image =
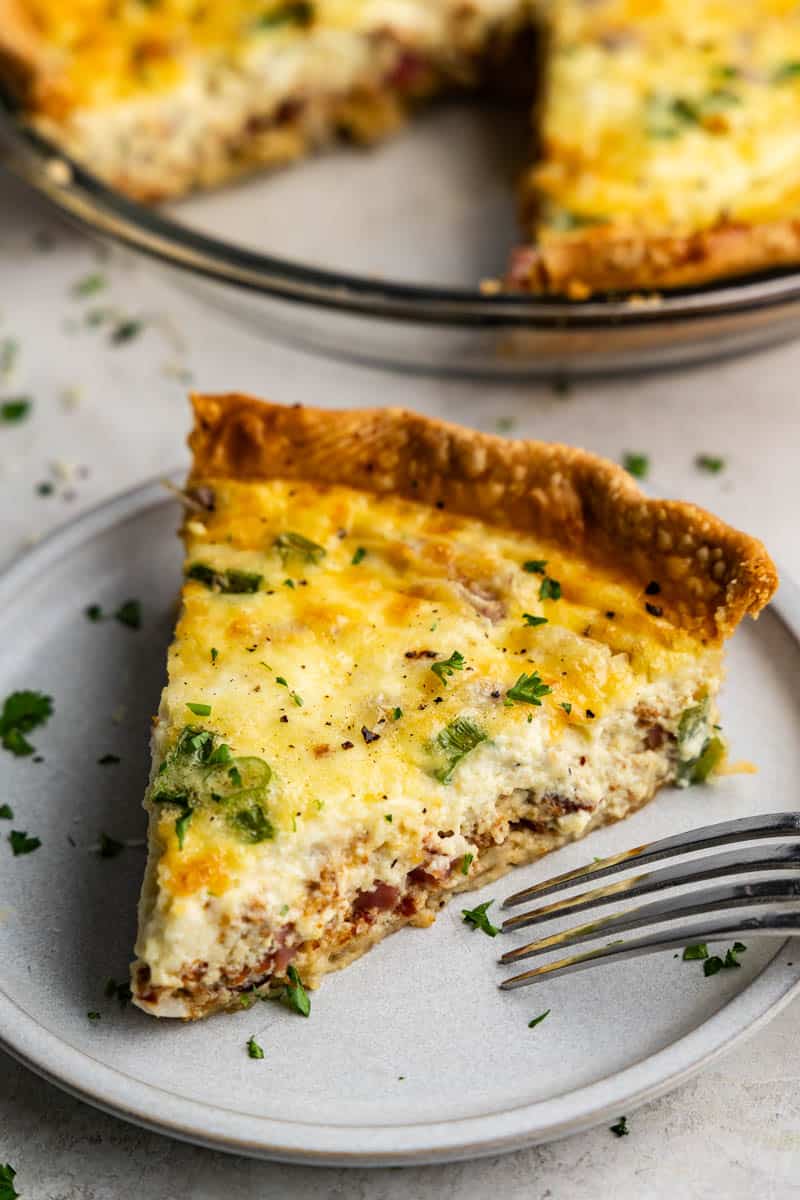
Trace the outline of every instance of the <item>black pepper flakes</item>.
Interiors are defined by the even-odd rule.
[[[366,744],[370,744],[380,739],[380,735],[362,725],[361,732],[363,738]]]
[[[280,722],[283,723],[288,723],[288,716],[284,714],[280,718]]]
[[[592,710],[587,708],[585,711],[586,719],[595,719],[595,714]]]
[[[348,750],[354,747],[354,742],[347,740],[341,743],[341,748],[344,750]]]
[[[661,586],[656,580],[651,580],[647,585],[644,592],[648,595],[658,595],[661,591]]]
[[[645,607],[647,612],[654,617],[661,617],[663,614],[663,607],[649,603],[646,603]]]

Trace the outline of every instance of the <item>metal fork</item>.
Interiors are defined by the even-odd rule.
[[[722,822],[648,843],[536,884],[510,896],[502,906],[508,908],[649,864],[720,846],[733,846],[737,848],[656,870],[649,870],[529,910],[504,920],[501,932],[508,933],[566,915],[594,910],[619,900],[665,892],[658,900],[595,918],[591,922],[540,938],[501,955],[500,964],[513,963],[554,950],[590,942],[611,934],[616,939],[600,947],[542,965],[500,982],[503,989],[513,989],[585,969],[606,961],[619,961],[662,950],[756,933],[784,937],[800,931],[800,843],[792,844],[790,839],[800,839],[800,812],[782,812]],[[748,881],[679,893],[681,886],[741,875],[748,876]],[[647,926],[655,927],[644,937],[617,940],[615,935]],[[782,839],[786,844],[775,846],[761,845],[767,839]],[[678,921],[677,928],[661,928]],[[686,923],[692,916],[703,919]]]

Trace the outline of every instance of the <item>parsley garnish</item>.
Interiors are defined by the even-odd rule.
[[[210,655],[211,663],[215,664],[218,657],[218,652],[217,648],[213,647],[210,650]]]
[[[141,628],[142,618],[141,602],[136,599],[130,599],[121,605],[114,614],[115,619],[120,623],[132,629],[137,630]]]
[[[120,854],[124,848],[124,844],[111,837],[102,831],[99,837],[99,856],[105,858],[113,858]]]
[[[393,821],[393,815],[391,814],[384,814],[384,818],[388,823],[392,823]]]
[[[97,604],[93,604],[86,607],[84,611],[86,617],[89,620],[96,623],[102,620],[104,616],[101,606]]]
[[[0,1200],[17,1200],[19,1194],[15,1189],[13,1182],[16,1176],[16,1171],[9,1163],[4,1164],[0,1164]]]
[[[98,765],[112,765],[120,763],[121,759],[116,755],[108,752],[96,760]]]
[[[545,617],[538,616],[528,613],[523,613],[523,619],[526,626],[535,627],[548,623],[548,619]]]
[[[248,1056],[252,1059],[264,1059],[264,1052],[260,1045],[256,1042],[254,1037],[251,1037],[247,1043]]]
[[[540,584],[539,595],[539,600],[556,600],[560,599],[562,594],[560,582],[546,575]]]
[[[772,84],[780,84],[800,78],[800,61],[794,60],[789,60],[778,66],[774,71],[771,77]]]
[[[298,707],[302,707],[303,703],[302,698],[295,692],[290,690],[288,683],[284,677],[280,676],[276,676],[275,682],[279,685],[289,689],[289,693],[292,700]]]
[[[277,998],[288,1007],[305,1017],[309,1016],[311,1007],[309,998],[301,980],[294,966],[290,964],[287,969],[288,983],[283,986]]]
[[[26,418],[28,415],[32,406],[32,402],[29,397],[21,396],[5,400],[0,403],[0,421],[7,424],[16,423]]]
[[[489,920],[487,913],[488,908],[492,905],[493,900],[488,900],[471,910],[467,909],[462,910],[462,917],[464,922],[470,925],[475,929],[479,929],[491,937],[495,937],[500,931],[498,927],[493,926]]]
[[[294,532],[287,532],[279,535],[275,540],[274,544],[284,563],[293,555],[298,555],[310,563],[319,563],[326,554],[325,548],[302,535]]]
[[[3,747],[17,756],[28,756],[34,753],[34,748],[24,735],[46,722],[52,714],[52,698],[40,692],[28,691],[19,691],[11,694],[5,700],[0,718],[0,735]]]
[[[72,288],[72,292],[74,296],[82,298],[91,296],[104,289],[107,283],[106,277],[99,273],[92,273],[75,283]]]
[[[570,702],[561,702],[560,706],[564,711],[568,715],[570,715],[572,710],[572,706]]]
[[[523,563],[523,570],[529,573],[544,575],[546,571],[547,564],[547,560],[530,560]]]
[[[87,1019],[91,1022],[96,1022],[100,1020],[101,1016],[100,1012],[93,1010],[87,1012]]]
[[[5,819],[13,819],[13,812],[10,806],[6,803],[0,806],[0,818]]]
[[[397,721],[402,718],[403,714],[403,710],[399,707],[395,707],[392,712],[392,720]]]
[[[530,674],[521,674],[514,685],[507,692],[505,703],[509,705],[515,703],[526,703],[541,706],[541,697],[551,693],[552,689],[543,682],[536,671]]]
[[[725,460],[721,457],[709,455],[702,452],[695,457],[695,466],[699,469],[712,474],[720,473],[725,468]]]
[[[683,961],[705,960],[709,957],[707,945],[704,943],[690,945],[684,948],[682,957]]]
[[[186,706],[195,716],[207,716],[211,715],[212,709],[211,705],[205,703],[195,702],[187,702]]]
[[[308,25],[312,21],[314,12],[312,4],[305,0],[294,0],[294,2],[283,5],[259,15],[255,23],[255,28],[263,30],[277,27],[286,24]]]
[[[645,478],[649,471],[650,462],[648,456],[642,453],[628,452],[623,456],[623,466],[631,475],[637,478]]]
[[[461,870],[462,875],[467,876],[469,873],[469,868],[474,858],[474,853],[465,853],[462,859]]]
[[[529,1021],[528,1026],[529,1028],[533,1028],[543,1021],[549,1014],[551,1010],[548,1009],[536,1017]]]
[[[120,1004],[120,1008],[124,1009],[132,997],[131,989],[128,980],[118,983],[112,978],[108,978],[104,988],[104,993],[107,998],[112,998],[116,997]]]
[[[200,562],[190,564],[186,572],[186,578],[203,584],[213,590],[228,594],[244,594],[257,592],[263,577],[262,575],[232,568],[222,571],[217,571],[208,565]]]
[[[355,566],[360,564],[368,553],[364,547],[358,547],[352,557],[351,564]]]
[[[42,843],[38,837],[29,837],[25,831],[12,830],[8,836],[8,840],[11,846],[14,856],[18,856],[32,852],[39,848]]]
[[[709,977],[714,975],[725,969],[733,969],[738,968],[742,965],[738,960],[738,955],[746,951],[746,946],[737,941],[733,946],[726,951],[724,959],[717,956],[707,957],[703,964],[704,976]]]
[[[141,333],[145,323],[141,319],[129,318],[118,322],[111,331],[109,339],[112,345],[120,345],[128,342],[134,339]]]
[[[443,784],[450,784],[454,772],[465,756],[486,740],[488,735],[479,727],[466,717],[458,717],[439,732],[434,740],[433,745],[443,753],[447,761],[445,765],[434,772],[436,778]]]
[[[459,671],[464,670],[465,660],[462,654],[458,651],[454,651],[447,660],[438,661],[432,664],[430,669],[439,679],[445,687],[447,684],[447,678],[453,675],[455,671]]]
[[[629,1130],[627,1124],[627,1118],[623,1115],[616,1124],[611,1126],[610,1131],[620,1138],[629,1134]]]

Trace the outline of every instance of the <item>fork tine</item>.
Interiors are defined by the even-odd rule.
[[[776,837],[786,838],[800,835],[800,812],[779,812],[717,823],[648,843],[550,878],[513,894],[504,901],[503,908],[513,907],[530,899],[547,895],[620,872],[632,866],[641,866],[660,860],[715,846]]]
[[[507,919],[503,922],[502,931],[508,932],[556,918],[603,906],[620,899],[628,899],[673,887],[719,877],[773,870],[788,870],[800,868],[800,843],[771,848],[759,845],[707,856],[701,859],[672,865],[656,871],[644,872],[568,898],[561,898],[551,903]]]
[[[800,929],[800,912],[794,907],[790,909],[775,908],[761,916],[738,917],[734,915],[714,922],[707,920],[671,932],[629,940],[592,950],[531,969],[521,974],[502,981],[498,986],[503,990],[511,990],[576,972],[610,961],[618,962],[660,951],[684,947],[688,944],[759,934],[784,938]]]
[[[616,912],[591,923],[545,937],[503,954],[499,961],[504,964],[541,954],[554,948],[578,945],[607,935],[703,914],[745,909],[775,901],[797,901],[800,905],[800,879],[779,879],[753,883],[726,885],[694,892],[677,897],[669,896],[648,904]]]

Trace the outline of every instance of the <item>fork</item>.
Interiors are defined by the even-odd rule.
[[[591,922],[540,938],[504,953],[498,961],[505,965],[567,947],[573,947],[611,935],[615,939],[606,945],[538,966],[499,983],[505,991],[585,969],[603,962],[624,960],[689,944],[757,933],[785,938],[800,929],[800,842],[793,845],[791,839],[800,839],[800,812],[780,812],[722,822],[641,845],[525,888],[504,900],[503,908],[511,908],[636,868],[723,845],[737,848],[654,870],[640,871],[626,878],[530,909],[503,922],[502,933],[509,933],[568,915],[591,912]],[[619,900],[645,896],[661,892],[657,900],[595,917],[594,911]],[[680,894],[681,886],[745,875],[746,880]],[[639,938],[617,940],[615,935],[652,925],[654,930]],[[761,845],[766,839],[783,839],[779,846]],[[676,928],[661,928],[679,920]],[[755,875],[769,877],[752,881]]]

